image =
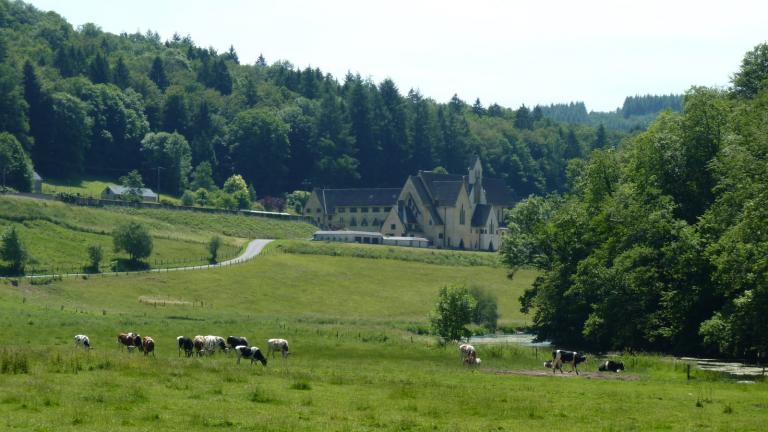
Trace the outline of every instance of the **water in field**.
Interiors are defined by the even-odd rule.
[[[765,371],[763,367],[752,364],[748,364],[732,361],[726,361],[714,359],[705,359],[686,357],[679,359],[681,360],[695,362],[698,368],[704,370],[724,373],[735,376],[755,377],[756,376],[763,376]]]
[[[524,333],[517,333],[515,334],[506,334],[492,335],[474,336],[470,338],[469,343],[478,345],[487,344],[501,344],[512,343],[519,344],[523,346],[548,347],[552,344],[548,341],[535,342],[535,335]]]

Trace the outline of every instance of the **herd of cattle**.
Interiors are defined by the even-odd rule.
[[[226,353],[233,349],[237,355],[237,365],[242,358],[250,359],[252,364],[257,361],[266,367],[267,359],[258,347],[249,345],[248,340],[244,337],[230,336],[225,339],[219,336],[202,336],[198,335],[193,338],[182,336],[176,337],[179,357],[183,351],[187,357],[196,356],[212,355],[217,351]],[[587,358],[584,353],[557,349],[552,352],[552,360],[545,361],[544,366],[552,369],[554,374],[558,369],[563,374],[562,365],[567,364],[571,365],[571,372],[579,374],[578,365],[585,362]],[[147,355],[154,355],[155,341],[149,336],[142,337],[136,333],[128,333],[120,333],[117,337],[118,344],[130,352],[137,349]],[[481,359],[477,357],[477,350],[471,344],[460,344],[459,349],[459,357],[464,365],[471,366],[477,366],[481,363]],[[267,343],[268,349],[267,357],[271,354],[274,359],[276,351],[280,353],[285,360],[289,354],[289,348],[288,341],[284,339],[269,339]],[[624,370],[624,363],[619,361],[607,360],[600,364],[598,370],[602,372],[618,372]],[[88,336],[80,334],[74,337],[75,345],[86,349],[92,349]]]
[[[567,364],[571,365],[571,372],[575,372],[579,376],[578,364],[586,362],[587,358],[585,354],[578,352],[562,350],[557,349],[552,352],[552,360],[548,360],[544,362],[544,366],[552,369],[554,374],[558,369],[563,374],[562,365]],[[477,357],[477,350],[471,345],[462,343],[459,347],[459,356],[465,366],[476,366],[481,363],[481,359]],[[598,370],[602,372],[617,372],[625,370],[623,362],[610,360],[606,360],[599,365]]]
[[[252,363],[258,361],[267,366],[267,359],[258,347],[249,345],[248,341],[245,337],[229,336],[226,340],[222,337],[213,335],[203,336],[198,335],[193,338],[182,336],[176,337],[179,357],[183,351],[187,357],[196,356],[212,355],[217,351],[227,353],[233,349],[237,354],[237,364],[243,358],[250,359]],[[146,356],[150,354],[154,355],[155,343],[154,339],[148,336],[141,337],[137,332],[119,333],[116,340],[120,347],[124,347],[130,352],[137,349]],[[286,339],[269,339],[267,343],[268,351],[267,355],[272,354],[272,358],[278,352],[282,355],[283,359],[287,359],[289,352],[289,345]],[[88,350],[92,348],[89,337],[85,335],[79,334],[74,337],[75,346]]]

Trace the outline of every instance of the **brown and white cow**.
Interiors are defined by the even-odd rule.
[[[154,339],[148,336],[145,336],[142,340],[142,349],[143,351],[145,356],[146,356],[151,353],[152,353],[153,357],[155,356],[154,352],[155,344]]]
[[[122,347],[126,347],[130,353],[136,347],[141,349],[142,345],[142,340],[140,335],[136,333],[130,332],[128,333],[121,333],[117,336],[117,340],[118,344]]]
[[[461,344],[459,347],[459,355],[461,360],[464,365],[471,366],[476,366],[480,364],[482,360],[477,357],[477,353],[475,349],[472,345],[468,344]]]
[[[202,356],[204,354],[205,350],[205,337],[200,335],[198,335],[194,337],[193,342],[193,347],[195,351],[198,356]]]

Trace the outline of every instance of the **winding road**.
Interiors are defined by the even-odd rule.
[[[215,264],[167,268],[155,268],[147,270],[128,271],[120,272],[86,273],[66,273],[48,274],[32,275],[13,277],[0,277],[0,279],[37,278],[42,278],[58,276],[67,277],[109,275],[132,273],[147,273],[198,270],[222,267],[246,262],[260,254],[266,245],[273,241],[269,239],[256,239],[249,242],[244,252],[237,257]]]

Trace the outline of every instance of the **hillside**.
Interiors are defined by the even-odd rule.
[[[116,226],[131,221],[138,222],[148,227],[154,239],[154,251],[147,261],[151,264],[172,261],[198,264],[204,262],[207,255],[206,243],[215,235],[221,235],[225,243],[221,255],[231,257],[250,239],[261,238],[308,238],[315,228],[305,223],[226,214],[213,214],[157,209],[138,209],[118,207],[94,208],[73,206],[57,202],[0,195],[0,231],[11,225],[16,226],[32,259],[27,272],[44,273],[56,267],[80,270],[88,261],[86,248],[90,245],[101,245],[105,253],[101,263],[106,269],[113,259],[125,256],[113,252],[111,233]]]
[[[242,64],[234,50],[220,52],[198,46],[188,34],[163,41],[154,32],[115,35],[101,30],[96,23],[75,28],[54,12],[44,13],[25,3],[0,0],[0,24],[4,36],[0,54],[0,98],[3,102],[0,130],[9,132],[4,147],[27,150],[35,169],[45,178],[119,177],[137,168],[146,183],[166,195],[181,196],[185,190],[217,190],[234,174],[240,174],[258,198],[316,187],[400,187],[407,175],[441,166],[452,172],[463,172],[476,154],[486,161],[487,175],[502,178],[520,196],[564,190],[567,160],[584,157],[596,144],[596,130],[588,125],[568,126],[543,118],[540,112],[522,106],[516,110],[477,100],[472,103],[455,97],[442,104],[417,91],[400,88],[389,78],[377,84],[352,73],[338,79],[316,68],[300,68],[284,61],[269,63],[262,57],[253,64]],[[26,190],[30,171],[21,168],[8,176],[11,186]],[[613,135],[598,145],[615,146],[621,136]],[[19,167],[30,163],[18,155]]]

